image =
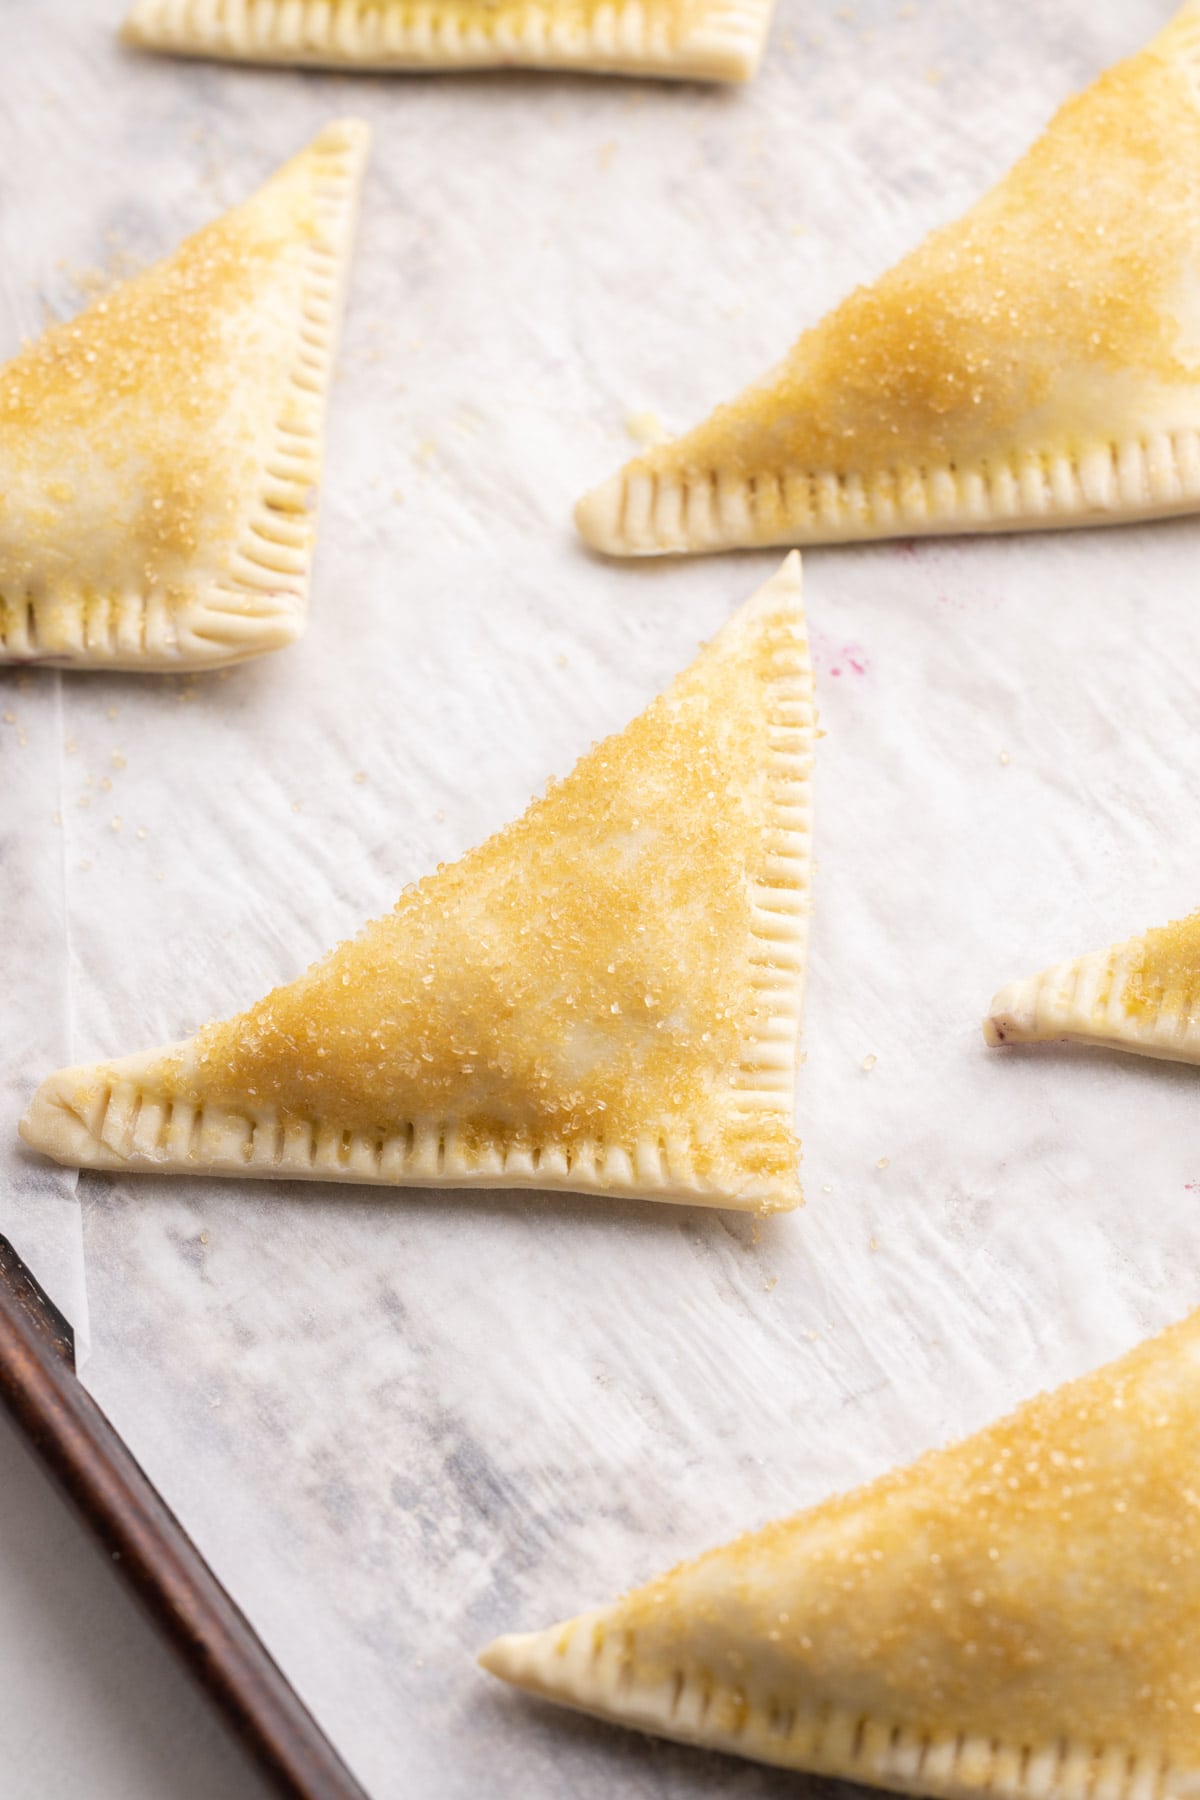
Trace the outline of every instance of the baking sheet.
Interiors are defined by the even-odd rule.
[[[1008,3],[782,0],[762,77],[744,93],[519,76],[387,81],[226,70],[131,57],[112,43],[118,0],[0,0],[0,349],[78,303],[103,272],[146,261],[251,187],[334,115],[362,113],[377,129],[332,418],[311,631],[298,648],[224,675],[185,680],[8,673],[0,677],[5,1007],[1,1226],[78,1324],[85,1281],[93,1347],[84,1378],[372,1794],[783,1795],[797,1786],[774,1773],[644,1741],[523,1702],[475,1671],[472,1654],[497,1630],[546,1624],[737,1531],[859,1480],[1129,1346],[1200,1299],[1200,1170],[1194,1071],[1081,1051],[986,1053],[978,1022],[1001,981],[1195,906],[1200,522],[1040,538],[818,552],[805,559],[821,711],[816,906],[799,1107],[808,1208],[773,1222],[579,1198],[83,1178],[45,1169],[13,1147],[11,1127],[36,1076],[66,1059],[118,1053],[186,1033],[287,978],[418,876],[501,825],[594,739],[628,721],[777,564],[773,554],[622,568],[588,558],[570,533],[569,504],[630,453],[627,418],[648,409],[678,429],[775,361],[801,326],[978,195],[1070,92],[1164,21],[1162,0],[1017,15]]]

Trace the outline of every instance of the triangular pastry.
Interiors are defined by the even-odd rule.
[[[122,32],[127,42],[147,49],[249,62],[310,65],[349,70],[391,71],[521,67],[720,81],[744,81],[755,73],[766,36],[773,0],[326,0],[320,5],[300,5],[297,0],[256,0],[250,5],[198,0],[135,0]]]
[[[1183,1062],[1200,1063],[1200,917],[1200,912],[1105,950],[1089,953],[1002,988],[994,997],[984,1027],[985,1040],[992,1046],[1059,1040],[1075,1040]]]
[[[229,663],[286,645],[303,631],[321,463],[323,416],[368,136],[362,123],[332,124],[250,199],[187,239],[173,255],[50,330],[0,369],[0,661],[141,670],[171,670]]]
[[[1117,1362],[1035,1401],[971,1439],[681,1566],[618,1602],[536,1634],[499,1638],[482,1655],[484,1667],[534,1694],[640,1729],[781,1766],[931,1796],[989,1795],[995,1800],[1170,1800],[1200,1791],[1200,1481],[1200,1313]]]
[[[583,536],[598,550],[623,555],[1112,523],[1190,511],[1200,506],[1200,0],[1192,0],[1161,35],[1061,109],[1043,136],[997,187],[955,223],[935,232],[879,281],[858,290],[798,341],[781,367],[683,437],[650,450],[580,502],[576,517]]]
[[[175,1047],[53,1075],[36,1094],[20,1130],[29,1144],[70,1165],[432,1186],[512,1186],[586,1190],[766,1212],[800,1204],[792,1116],[807,929],[813,717],[811,673],[801,607],[799,557],[792,557],[660,698],[624,731],[594,748],[512,826],[402,894],[395,910],[246,1012]]]

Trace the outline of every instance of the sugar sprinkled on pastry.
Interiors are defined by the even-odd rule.
[[[792,556],[663,695],[622,732],[595,747],[516,822],[464,857],[405,891],[393,911],[244,1013],[174,1047],[52,1075],[37,1092],[20,1129],[27,1142],[64,1163],[90,1167],[433,1186],[514,1186],[588,1190],[767,1212],[800,1204],[793,1108],[809,900],[812,678],[801,603],[799,556]]]
[[[985,1040],[992,1046],[1058,1040],[1075,1040],[1178,1061],[1200,1063],[1200,916],[1200,912],[1106,950],[1090,953],[1007,985],[994,997],[984,1027]]]
[[[879,281],[859,289],[799,340],[780,367],[689,432],[640,456],[578,504],[578,529],[601,552],[626,555],[869,539],[888,536],[1092,525],[1190,512],[1200,507],[1200,0],[1192,0],[1160,36],[1062,108],[1038,142],[999,184],[959,220],[934,233]]]
[[[1092,1795],[1109,1800],[1168,1800],[1200,1789],[1200,1663],[1195,1650],[1200,1609],[1200,1317],[1198,1313],[1109,1366],[1040,1398],[970,1439],[683,1565],[623,1599],[546,1630],[494,1641],[480,1659],[489,1671],[537,1695],[638,1729],[781,1766],[924,1795],[1023,1800]]]
[[[0,368],[0,661],[148,671],[218,666],[281,647],[303,631],[314,537],[324,412],[368,137],[364,124],[332,124],[253,197],[190,237],[168,259],[113,289],[73,319],[53,327]]]
[[[324,0],[323,4],[300,5],[299,0],[254,0],[254,4],[215,4],[213,0],[136,0],[123,28],[126,41],[141,48],[239,61],[381,71],[522,67],[718,81],[744,81],[755,73],[767,32],[773,0]]]

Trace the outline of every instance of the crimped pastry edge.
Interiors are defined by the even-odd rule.
[[[687,476],[632,466],[586,494],[575,509],[576,526],[590,547],[612,556],[645,556],[876,540],[896,537],[1079,528],[1161,518],[1200,510],[1200,430],[1190,428],[1092,443],[1077,452],[1037,450],[967,467],[901,465],[866,479],[851,472],[771,470],[744,477],[726,477],[717,470]]]
[[[478,1660],[488,1672],[540,1698],[632,1728],[787,1769],[845,1779],[944,1800],[1166,1800],[1200,1791],[1200,1769],[1181,1769],[1157,1753],[1064,1739],[1048,1745],[1009,1743],[944,1728],[924,1730],[802,1695],[783,1699],[756,1691],[751,1681],[735,1690],[688,1667],[645,1676],[639,1672],[637,1634],[619,1623],[619,1609],[602,1607],[540,1632],[502,1636],[486,1647]]]
[[[341,1182],[392,1187],[534,1187],[754,1211],[787,1210],[769,1185],[747,1186],[737,1195],[696,1175],[686,1142],[648,1136],[630,1147],[594,1141],[570,1147],[516,1142],[468,1145],[458,1121],[414,1118],[381,1134],[281,1116],[269,1107],[250,1111],[164,1098],[158,1074],[160,1060],[186,1047],[177,1044],[112,1063],[63,1069],[41,1084],[20,1124],[21,1137],[33,1148],[69,1166],[125,1172]]]
[[[666,18],[656,18],[653,0],[612,0],[578,28],[554,18],[551,8],[531,1],[513,18],[516,9],[466,24],[434,0],[343,0],[341,7],[296,5],[276,0],[136,0],[121,31],[125,41],[140,48],[229,60],[382,72],[446,71],[511,67],[650,76],[669,79],[741,82],[755,74],[764,45],[774,0],[713,0],[694,26],[675,38]]]

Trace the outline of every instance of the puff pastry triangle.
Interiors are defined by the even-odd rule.
[[[1200,506],[1200,0],[1193,0],[1151,44],[1062,108],[1040,140],[998,186],[958,221],[936,232],[880,280],[857,291],[800,338],[781,367],[690,432],[641,456],[581,502],[575,515],[584,538],[603,552],[626,555],[1119,522],[1190,511]]]
[[[1200,1660],[1195,1651],[1200,1610],[1200,1486],[1195,1477],[1200,1428],[1200,1313],[1117,1362],[1035,1401],[973,1438],[684,1565],[617,1602],[540,1633],[498,1639],[482,1655],[486,1669],[536,1694],[641,1729],[774,1764],[925,1795],[1022,1800],[1093,1796],[1109,1800],[1168,1800],[1200,1788]]]
[[[1058,1040],[1075,1040],[1183,1062],[1200,1063],[1200,917],[1200,912],[1103,951],[1089,953],[1003,987],[993,999],[984,1027],[985,1040],[992,1046]]]
[[[302,6],[294,0],[255,0],[255,4],[213,4],[213,0],[135,0],[122,32],[127,42],[149,49],[243,61],[364,70],[452,70],[512,66],[739,82],[755,73],[768,29],[772,0],[326,0],[326,4]]]
[[[403,894],[394,911],[248,1011],[174,1048],[53,1075],[37,1093],[20,1128],[27,1142],[63,1162],[91,1167],[309,1178],[392,1184],[551,1187],[768,1211],[800,1204],[792,1114],[806,939],[810,845],[809,783],[813,733],[812,682],[801,607],[799,558],[793,556],[660,699],[623,732],[594,748],[515,824]]]
[[[303,630],[314,535],[314,497],[320,474],[324,408],[368,136],[364,124],[332,124],[252,198],[193,235],[171,257],[115,289],[72,320],[53,327],[0,369],[0,661],[141,670],[217,666],[284,646]]]

